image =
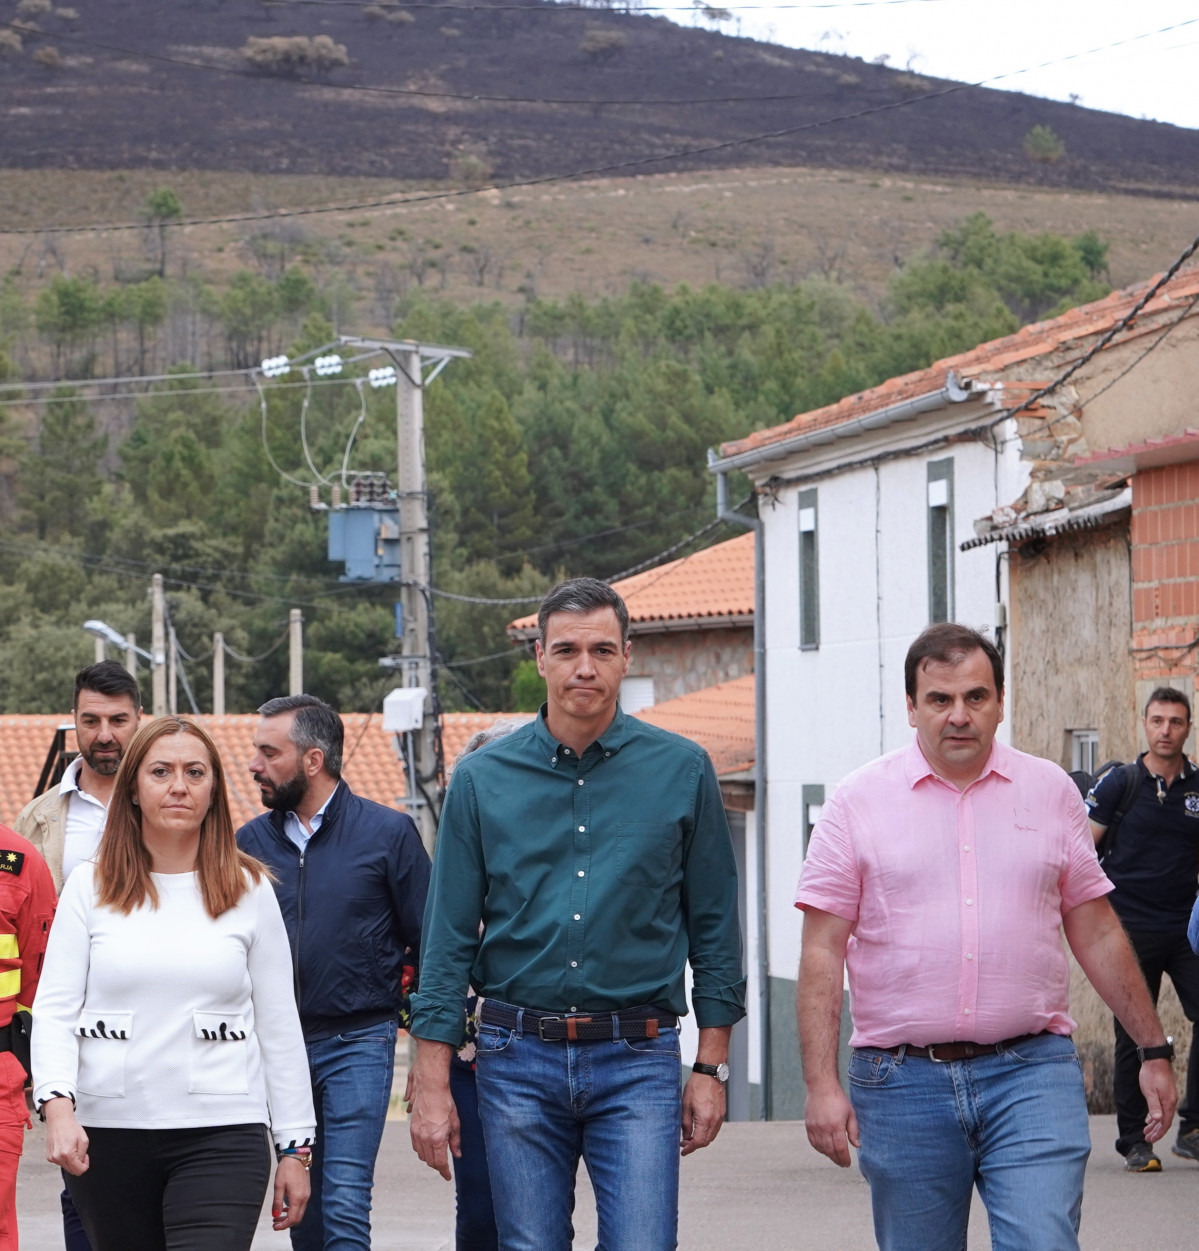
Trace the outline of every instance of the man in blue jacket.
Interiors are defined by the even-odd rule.
[[[272,699],[262,706],[249,767],[269,811],[240,829],[238,845],[270,867],[292,947],[296,997],[307,1047],[318,1123],[310,1202],[303,1222],[291,1231],[293,1251],[324,1251],[325,1247],[370,1249],[370,1209],[374,1167],[389,1104],[398,1021],[407,1018],[405,967],[417,964],[430,862],[410,817],[353,794],[341,778],[344,731],[339,714],[315,696],[299,695]]]

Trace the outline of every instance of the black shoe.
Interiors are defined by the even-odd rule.
[[[1147,1142],[1141,1141],[1132,1145],[1126,1153],[1124,1167],[1125,1171],[1137,1173],[1160,1172],[1162,1168],[1161,1162]]]
[[[1173,1154],[1182,1158],[1199,1162],[1199,1127],[1180,1134],[1172,1148]]]

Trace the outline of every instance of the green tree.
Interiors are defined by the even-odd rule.
[[[107,438],[98,431],[92,410],[72,388],[58,388],[40,418],[35,436],[29,448],[21,458],[19,500],[32,520],[38,539],[71,538],[80,534],[87,518],[89,503],[102,487],[99,465],[106,448]]]
[[[59,273],[37,296],[34,309],[35,326],[50,345],[55,376],[61,378],[69,365],[71,372],[90,374],[95,356],[95,344],[103,316],[102,299],[96,283],[88,277],[68,277]],[[83,355],[72,360],[72,352],[79,352]]]
[[[1064,142],[1048,125],[1036,124],[1028,131],[1023,140],[1024,151],[1031,159],[1040,163],[1052,164],[1057,162],[1065,155],[1066,147]]]
[[[151,243],[151,252],[156,274],[161,278],[165,276],[168,256],[168,230],[172,224],[183,218],[183,206],[176,192],[168,187],[159,187],[148,196],[143,208],[143,217],[146,222]]]

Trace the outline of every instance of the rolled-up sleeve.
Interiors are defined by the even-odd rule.
[[[486,889],[486,875],[482,852],[477,797],[467,769],[459,767],[444,801],[429,885],[422,945],[419,990],[413,997],[412,1035],[458,1047],[462,1039],[467,988],[479,944],[479,929]]]
[[[683,903],[687,920],[689,959],[693,975],[692,1002],[699,1028],[730,1026],[745,1016],[745,982],[737,901],[737,868],[719,786],[711,761],[705,753],[697,766],[696,790],[690,839],[686,842],[683,876]]]

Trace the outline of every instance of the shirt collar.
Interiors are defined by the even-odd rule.
[[[621,749],[628,739],[631,727],[628,715],[617,705],[616,713],[612,721],[595,742],[607,756],[611,756]],[[563,747],[549,731],[546,719],[549,705],[544,703],[534,721],[533,733],[540,748],[545,754],[551,764],[556,765]]]
[[[78,782],[78,775],[83,763],[82,756],[77,756],[71,763],[66,766],[63,776],[59,784],[58,792],[60,796],[68,796],[74,792],[81,792]]]
[[[913,736],[905,755],[904,766],[906,777],[910,788],[914,788],[922,779],[929,777],[938,777],[921,750],[917,736]],[[1012,780],[1012,750],[996,739],[992,744],[991,751],[986,764],[976,781],[980,780],[992,772],[1007,780]]]

